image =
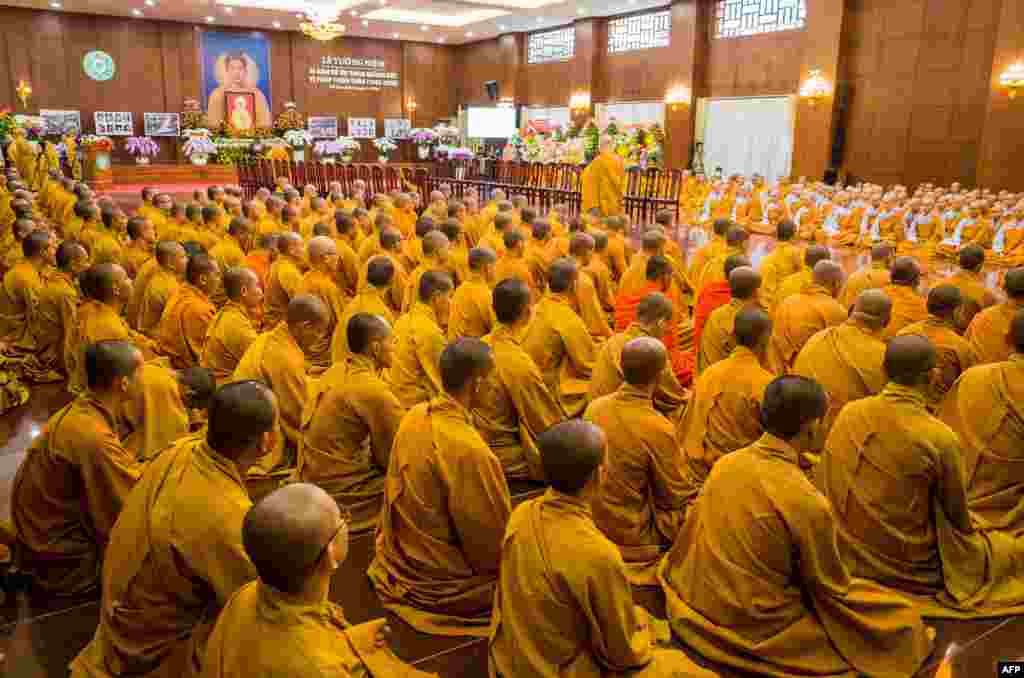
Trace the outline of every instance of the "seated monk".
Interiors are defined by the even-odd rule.
[[[322,335],[328,320],[328,310],[319,298],[307,295],[298,295],[289,302],[285,321],[258,336],[247,349],[232,374],[231,382],[257,380],[267,385],[275,394],[279,432],[284,438],[276,440],[274,448],[250,470],[252,475],[262,477],[282,473],[292,466],[291,452],[298,446],[301,435],[301,423],[309,393],[309,381],[306,370],[306,356],[309,349]]]
[[[831,256],[830,250],[826,247],[818,245],[809,245],[804,252],[804,267],[797,272],[784,278],[777,288],[773,298],[774,305],[769,307],[769,311],[774,314],[786,299],[799,293],[809,284],[813,283],[813,271],[818,262],[830,260]]]
[[[275,233],[263,233],[256,237],[256,245],[246,256],[244,265],[256,274],[260,282],[261,288],[265,290],[269,280],[270,268],[278,256],[278,248],[279,234]]]
[[[454,277],[450,272],[448,264],[451,245],[445,234],[438,230],[432,230],[423,239],[423,255],[420,264],[409,274],[402,307],[402,313],[408,313],[411,308],[418,300],[419,281],[424,274],[429,271],[439,271],[448,273],[454,285]]]
[[[239,216],[231,219],[226,233],[215,246],[210,249],[209,255],[216,260],[221,270],[226,271],[232,268],[245,266],[247,252],[253,248],[254,225],[250,220],[244,217]],[[223,290],[215,298],[215,302],[218,306],[222,306],[224,302]]]
[[[986,285],[982,273],[986,258],[985,250],[976,244],[971,244],[961,248],[958,254],[960,270],[943,282],[959,289],[963,303],[957,321],[957,330],[964,333],[977,313],[993,306],[998,302],[998,298]]]
[[[850,309],[864,291],[884,288],[891,283],[890,271],[893,261],[893,247],[887,243],[882,243],[873,246],[871,250],[871,261],[870,266],[858,270],[850,274],[839,298],[841,305],[845,308]]]
[[[492,306],[491,287],[495,281],[494,273],[497,260],[495,253],[486,247],[475,247],[469,251],[468,259],[469,275],[456,289],[452,298],[447,336],[451,340],[464,336],[479,338],[491,332],[496,324],[494,310]]]
[[[511,508],[509,490],[499,461],[476,430],[470,412],[477,406],[495,360],[489,347],[480,340],[462,337],[446,347],[439,360],[444,393],[411,409],[402,421],[393,445],[385,486],[385,499],[376,538],[376,553],[367,573],[384,605],[420,632],[444,635],[487,636],[500,559],[501,541]]]
[[[23,244],[28,235],[40,227],[34,219],[22,217],[15,220],[12,226],[12,238],[0,258],[0,277],[4,276],[11,271],[20,263],[24,262]]]
[[[680,650],[659,649],[646,610],[634,604],[627,572],[617,548],[602,533],[591,516],[590,499],[597,494],[606,457],[606,439],[600,428],[588,422],[575,420],[559,424],[542,435],[538,442],[546,475],[552,486],[543,496],[521,503],[510,517],[501,550],[500,574],[494,601],[493,623],[488,652],[491,674],[503,678],[552,675],[552,667],[565,676],[617,678],[654,678],[667,675],[682,678],[710,678],[714,674],[698,667]]]
[[[159,241],[155,248],[155,263],[153,268],[148,270],[149,264],[144,265],[137,278],[138,289],[133,289],[132,298],[126,310],[129,324],[143,334],[153,336],[161,319],[165,306],[179,286],[187,270],[188,255],[182,245],[174,241]]]
[[[766,367],[776,375],[790,374],[798,354],[810,338],[819,331],[844,322],[848,316],[847,310],[835,300],[845,283],[843,269],[834,261],[824,260],[814,266],[812,282],[796,295],[787,298],[773,313],[774,326],[766,358]]]
[[[595,239],[587,233],[575,233],[570,240],[569,255],[576,262],[578,274],[573,296],[574,308],[580,316],[592,337],[599,342],[611,337],[613,333],[608,321],[608,316],[601,304],[596,282],[588,269],[594,257]]]
[[[1021,503],[1022,459],[1024,452],[1024,329],[1024,311],[1018,311],[1014,317],[1007,340],[1013,352],[1008,361],[974,367],[964,372],[948,393],[939,411],[939,416],[958,435],[962,448],[968,504],[975,525],[982,529],[1010,530],[1019,533],[1024,523],[1024,510]]]
[[[184,283],[180,285],[166,304],[160,321],[155,329],[154,336],[160,353],[170,358],[172,364],[177,370],[197,366],[203,351],[208,329],[216,311],[211,298],[221,287],[221,271],[216,261],[207,255],[201,254],[189,258]]]
[[[664,342],[664,338],[671,327],[674,310],[671,300],[662,292],[651,292],[640,301],[636,308],[634,321],[624,330],[616,334],[600,347],[593,371],[587,398],[590,402],[615,392],[625,383],[622,368],[622,352],[625,345],[634,339],[648,337]],[[654,408],[675,422],[681,414],[688,399],[688,394],[675,375],[671,362],[666,362],[659,378],[654,386],[653,401]]]
[[[399,251],[402,242],[398,231],[390,227],[386,227],[377,238],[369,239],[379,241],[380,249],[367,260],[361,269],[358,290],[362,292],[369,284],[367,277],[370,261],[379,256],[388,258],[392,263],[394,270],[390,286],[385,293],[384,298],[395,318],[402,313],[404,300],[408,287],[408,274],[400,260]]]
[[[641,241],[642,249],[636,256],[632,257],[630,265],[619,282],[619,294],[636,294],[646,289],[648,282],[646,277],[647,263],[650,258],[657,256],[665,256],[665,248],[666,236],[660,230],[650,229],[643,233]]]
[[[688,274],[692,280],[698,279],[707,262],[720,254],[725,248],[725,238],[728,231],[733,226],[733,222],[728,219],[717,219],[713,221],[711,238],[695,252],[690,258]]]
[[[578,269],[574,259],[557,259],[551,266],[548,273],[548,293],[544,295],[534,309],[534,318],[527,327],[522,346],[539,368],[550,391],[557,398],[569,418],[579,416],[585,407],[587,391],[596,356],[596,347],[592,337],[579,315],[572,309],[571,300],[577,283]]]
[[[697,374],[700,374],[714,364],[729,357],[735,345],[733,338],[733,322],[737,313],[743,308],[752,307],[760,307],[760,290],[762,279],[760,275],[750,267],[749,260],[744,256],[735,255],[726,259],[725,266],[728,277],[728,301],[714,309],[706,316],[706,322],[695,314],[694,336],[698,346],[697,357]],[[701,325],[696,324],[701,319]]]
[[[895,588],[918,601],[925,616],[982,617],[1018,613],[1024,604],[1019,540],[1012,531],[977,530],[969,513],[963,451],[956,433],[926,410],[926,392],[931,386],[931,374],[938,364],[937,353],[927,337],[898,335],[888,343],[884,365],[889,382],[881,394],[848,404],[839,415],[828,438],[819,470],[819,480],[839,524],[839,545],[848,566],[855,574]]]
[[[227,300],[210,322],[204,342],[200,362],[201,366],[211,371],[218,385],[227,383],[242,357],[258,336],[259,319],[262,310],[263,292],[258,276],[250,269],[242,267],[227,269],[223,276],[223,286]]]
[[[974,348],[979,364],[1001,362],[1009,359],[1012,350],[1005,341],[1013,318],[1018,311],[1024,308],[1024,268],[1017,268],[1006,272],[1003,281],[1003,288],[1006,294],[1007,300],[976,315],[972,321],[965,335]]]
[[[631,582],[640,585],[656,585],[655,572],[662,555],[671,544],[685,514],[686,507],[696,494],[697,485],[684,474],[677,460],[678,448],[674,423],[653,408],[653,394],[668,364],[667,353],[662,342],[651,337],[639,337],[630,341],[621,349],[620,360],[624,383],[615,393],[596,399],[588,405],[583,418],[601,428],[607,435],[608,455],[605,472],[592,502],[595,525],[621,550]]]
[[[708,288],[718,284],[720,290],[722,285],[727,286],[728,277],[724,272],[724,263],[727,258],[734,256],[746,257],[749,240],[749,235],[743,227],[731,226],[726,235],[726,247],[714,256],[708,259],[700,272],[694,279],[694,287],[698,292],[698,299]]]
[[[994,238],[992,249],[994,264],[1003,266],[1014,267],[1024,264],[1024,200],[1007,211]]]
[[[314,296],[321,300],[328,312],[328,323],[323,335],[316,340],[308,351],[308,363],[311,374],[320,374],[331,366],[331,345],[334,334],[349,300],[337,283],[337,272],[339,264],[338,248],[334,240],[326,236],[316,236],[310,240],[307,250],[310,269],[301,280],[298,290],[298,294]]]
[[[261,458],[272,444],[276,412],[275,395],[260,382],[246,381],[223,386],[212,396],[206,433],[180,439],[150,463],[135,492],[130,494],[110,537],[103,569],[99,626],[92,640],[71,663],[71,675],[77,678],[140,676],[189,676],[197,674],[205,643],[217,612],[240,587],[258,576],[242,545],[242,524],[251,504],[244,481],[248,467]]]
[[[12,490],[11,513],[16,535],[15,549],[21,569],[40,590],[50,595],[76,595],[95,589],[99,583],[99,569],[112,528],[130,491],[140,476],[143,467],[123,445],[118,433],[117,418],[133,395],[129,387],[142,363],[142,354],[131,343],[120,341],[101,341],[90,345],[84,351],[88,390],[53,416],[33,443],[15,476]]]
[[[517,279],[531,287],[532,298],[537,301],[543,296],[546,290],[545,281],[536,278],[525,258],[525,252],[526,242],[524,236],[516,229],[510,223],[502,236],[504,251],[496,264],[495,273],[495,280]]]
[[[395,354],[394,363],[388,373],[388,381],[396,397],[405,409],[438,397],[444,392],[439,367],[440,357],[447,343],[443,329],[448,321],[452,291],[452,280],[446,272],[432,270],[424,273],[420,278],[418,288],[418,300],[407,313],[399,318],[395,326]]]
[[[482,395],[473,412],[476,429],[497,457],[508,478],[530,478],[536,481],[545,480],[535,442],[537,436],[565,418],[561,405],[544,380],[542,373],[528,353],[522,347],[522,338],[531,320],[529,287],[520,280],[506,279],[498,283],[492,295],[492,307],[497,323],[493,331],[482,339],[494,353],[495,369],[488,375]]]
[[[147,462],[173,443],[190,432],[192,423],[201,423],[206,410],[210,399],[216,387],[216,383],[210,371],[200,367],[192,367],[181,370],[173,369],[167,357],[147,361],[136,373],[131,389],[133,397],[124,409],[124,419],[130,431],[124,438],[124,446],[138,460]]]
[[[610,314],[614,311],[617,286],[604,260],[608,245],[608,234],[603,231],[594,231],[589,234],[594,238],[595,246],[594,255],[586,269],[594,280],[600,302],[604,311]]]
[[[930,411],[934,413],[960,375],[975,364],[977,360],[974,350],[970,343],[956,331],[957,319],[965,303],[960,290],[952,285],[944,284],[931,289],[927,299],[927,308],[929,316],[926,320],[911,324],[902,329],[897,335],[919,335],[928,338],[935,348],[937,355],[937,370],[933,373],[930,388],[926,393],[927,405]]]
[[[929,656],[935,636],[912,605],[897,594],[851,574],[837,545],[837,526],[830,506],[798,467],[798,459],[814,436],[814,428],[827,411],[827,396],[819,385],[805,377],[785,376],[767,385],[759,414],[766,431],[753,445],[732,453],[715,464],[659,572],[672,631],[684,643],[712,661],[746,673],[770,676],[913,676]]]
[[[716,462],[725,455],[752,444],[763,433],[759,416],[764,387],[773,377],[763,366],[765,353],[772,330],[771,320],[761,308],[748,307],[739,310],[735,315],[733,331],[734,347],[727,358],[714,364],[696,380],[692,399],[677,429],[682,456],[696,482],[704,482]]]
[[[156,239],[156,233],[152,222],[143,217],[135,216],[128,220],[126,230],[130,242],[123,248],[120,262],[131,278],[135,279],[144,264],[153,258]]]
[[[923,202],[919,209],[910,215],[905,228],[903,241],[898,243],[896,253],[900,256],[911,256],[917,259],[924,269],[928,269],[933,259],[936,247],[944,236],[944,227],[939,211],[936,207],[934,202],[929,199]]]
[[[414,271],[423,261],[423,239],[430,233],[438,230],[435,220],[431,217],[425,214],[416,222],[414,235],[404,235],[396,228],[397,232],[401,234],[403,239],[401,247],[401,262],[407,271]],[[372,239],[361,246],[360,259],[365,262],[371,257],[380,253],[380,244],[373,241],[378,239]],[[366,257],[362,258],[364,253]]]
[[[264,327],[272,329],[285,318],[290,300],[298,295],[302,282],[305,265],[303,261],[303,241],[300,234],[286,231],[281,233],[278,240],[278,256],[270,267],[265,288],[265,302]]]
[[[346,328],[350,349],[344,360],[334,364],[320,379],[314,381],[303,411],[295,477],[300,481],[312,483],[322,488],[351,513],[351,530],[359,532],[375,527],[382,503],[385,476],[395,435],[405,411],[380,375],[393,364],[392,329],[383,317],[357,312],[348,322]]]
[[[916,260],[909,257],[900,257],[894,261],[890,275],[890,283],[881,289],[888,296],[892,303],[891,319],[882,336],[883,340],[887,340],[897,335],[901,330],[909,325],[926,320],[928,316],[926,301],[917,291],[921,276],[920,267]]]
[[[0,290],[0,342],[16,350],[31,352],[35,350],[34,337],[31,331],[31,318],[34,313],[43,284],[43,275],[55,262],[57,243],[56,237],[48,230],[34,230],[27,235],[19,245],[25,257],[4,274]]]
[[[775,296],[783,280],[801,270],[803,266],[803,253],[800,247],[792,243],[797,229],[791,220],[780,221],[775,230],[777,243],[772,251],[760,261],[760,273],[762,277],[762,283],[760,291],[761,302],[767,308],[773,308],[775,304]]]
[[[886,346],[881,336],[890,319],[892,303],[882,290],[873,289],[861,292],[854,303],[849,319],[843,323],[825,329],[811,337],[796,358],[792,371],[795,375],[811,378],[824,388],[829,400],[829,409],[815,432],[815,439],[809,446],[810,450],[805,456],[812,465],[816,463],[837,415],[847,403],[880,393],[887,380],[882,368]]]
[[[301,678],[315,674],[340,678],[404,676],[425,678],[429,675],[401,662],[387,647],[389,630],[382,619],[353,626],[347,621],[342,608],[328,600],[331,578],[348,555],[349,525],[331,498],[315,485],[295,483],[275,491],[248,510],[242,525],[242,543],[258,574],[258,580],[245,584],[231,597],[221,611],[206,644],[200,678],[242,678],[259,675],[280,678]]]
[[[629,243],[625,232],[626,226],[626,219],[620,215],[605,217],[603,224],[608,235],[608,246],[606,252],[605,263],[616,283],[621,285],[621,280],[630,266],[633,255],[633,250]]]
[[[366,274],[367,283],[345,307],[338,322],[331,343],[331,358],[334,363],[343,362],[348,352],[347,335],[347,326],[350,319],[360,312],[383,317],[390,325],[394,324],[394,313],[385,299],[396,273],[394,262],[388,256],[376,256],[367,261]]]
[[[950,237],[946,238],[937,246],[936,255],[946,259],[955,259],[961,248],[971,244],[978,244],[984,249],[990,248],[995,235],[994,226],[985,213],[985,204],[981,201],[975,201],[970,204],[966,215],[959,219]]]

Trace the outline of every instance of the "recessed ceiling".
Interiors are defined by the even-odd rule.
[[[345,36],[456,44],[485,40],[504,33],[532,31],[563,25],[587,16],[606,16],[664,6],[666,0],[637,0],[636,4],[626,4],[621,0],[565,1],[559,0],[3,0],[2,5],[58,12],[83,13],[141,19],[151,19],[265,30],[298,30],[306,15],[329,16],[346,26]]]

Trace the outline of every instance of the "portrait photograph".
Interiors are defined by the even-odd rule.
[[[213,31],[204,31],[201,44],[204,94],[207,116],[211,121],[226,122],[239,129],[271,126],[272,122],[270,103],[270,46],[266,36],[252,32],[240,33]],[[244,126],[237,123],[249,122]]]

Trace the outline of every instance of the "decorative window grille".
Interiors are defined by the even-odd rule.
[[[531,64],[568,60],[574,57],[575,37],[575,27],[569,27],[551,31],[529,34],[527,48],[528,63]]]
[[[629,16],[611,20],[608,25],[608,53],[615,53],[669,46],[671,29],[671,17],[669,9],[651,13]]]
[[[716,12],[716,38],[729,38],[804,28],[806,20],[806,0],[718,0]]]

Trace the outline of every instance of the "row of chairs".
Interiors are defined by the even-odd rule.
[[[421,190],[430,172],[424,167],[401,167],[392,165],[355,163],[349,164],[334,164],[318,162],[309,163],[261,159],[256,161],[237,165],[239,183],[246,199],[251,199],[261,187],[272,188],[279,177],[285,177],[290,184],[299,187],[313,184],[321,194],[326,194],[331,183],[338,182],[347,196],[351,192],[356,181],[361,179],[365,184],[370,198],[377,194],[398,191]]]

